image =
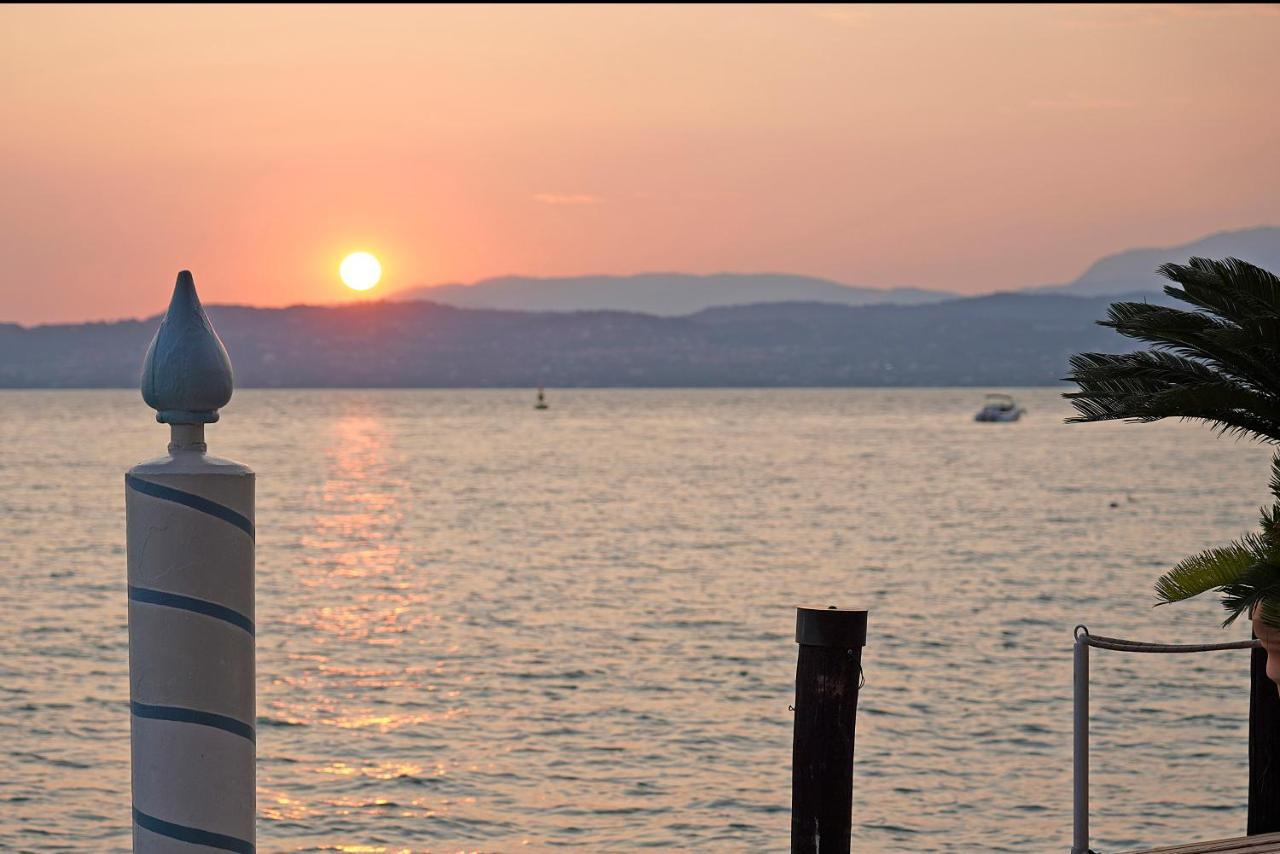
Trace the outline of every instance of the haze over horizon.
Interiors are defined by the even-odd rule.
[[[1280,75],[1280,12],[1274,6],[736,7],[3,7],[0,135],[0,320],[28,323],[152,316],[164,307],[177,269],[192,268],[205,302],[272,306],[354,299],[337,278],[338,261],[358,249],[377,254],[385,277],[368,298],[427,283],[470,282],[503,275],[564,276],[600,273],[778,271],[873,287],[919,287],[968,294],[1070,281],[1103,255],[1139,247],[1175,245],[1216,232],[1280,222],[1279,119],[1270,102]]]

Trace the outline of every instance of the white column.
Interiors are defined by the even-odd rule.
[[[126,476],[133,819],[135,852],[254,851],[256,813],[254,647],[254,473],[240,463],[209,456],[203,426],[214,421],[232,393],[232,370],[226,352],[201,307],[189,272],[180,273],[172,301],[147,353],[142,380],[143,398],[172,429],[168,455],[133,467]]]

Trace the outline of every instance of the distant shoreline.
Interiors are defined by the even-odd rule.
[[[627,386],[619,385],[579,386],[561,386],[542,384],[547,392],[610,391],[784,391],[936,391],[989,389],[1033,391],[1072,387],[1071,383],[1063,381],[1052,384],[1030,385],[947,385],[925,386],[889,385],[835,386],[808,385],[776,386]],[[474,386],[259,386],[238,386],[235,393],[268,391],[295,392],[302,391],[377,392],[390,391],[448,391],[452,392],[531,391],[538,388],[534,385]],[[58,387],[50,386],[0,386],[0,393],[25,392],[137,391],[139,386],[135,385]]]
[[[259,309],[211,306],[207,312],[233,359],[237,387],[472,388],[568,387],[665,388],[1023,387],[1054,386],[1065,376],[1072,352],[1128,350],[1127,341],[1097,323],[1113,298],[1012,293],[918,305],[849,306],[810,302],[768,303],[710,309],[680,318],[621,312],[540,313],[454,308],[426,302],[373,303],[334,308]],[[0,388],[133,388],[156,321],[31,328],[0,326]]]

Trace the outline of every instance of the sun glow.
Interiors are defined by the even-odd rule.
[[[381,278],[381,266],[378,260],[370,253],[361,251],[348,255],[342,262],[339,269],[340,277],[346,286],[357,291],[365,291],[374,287]]]

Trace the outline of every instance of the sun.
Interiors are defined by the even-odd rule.
[[[367,252],[360,251],[348,255],[341,263],[339,270],[340,277],[346,286],[357,291],[365,291],[374,287],[379,281],[381,277],[381,266],[376,257]]]

